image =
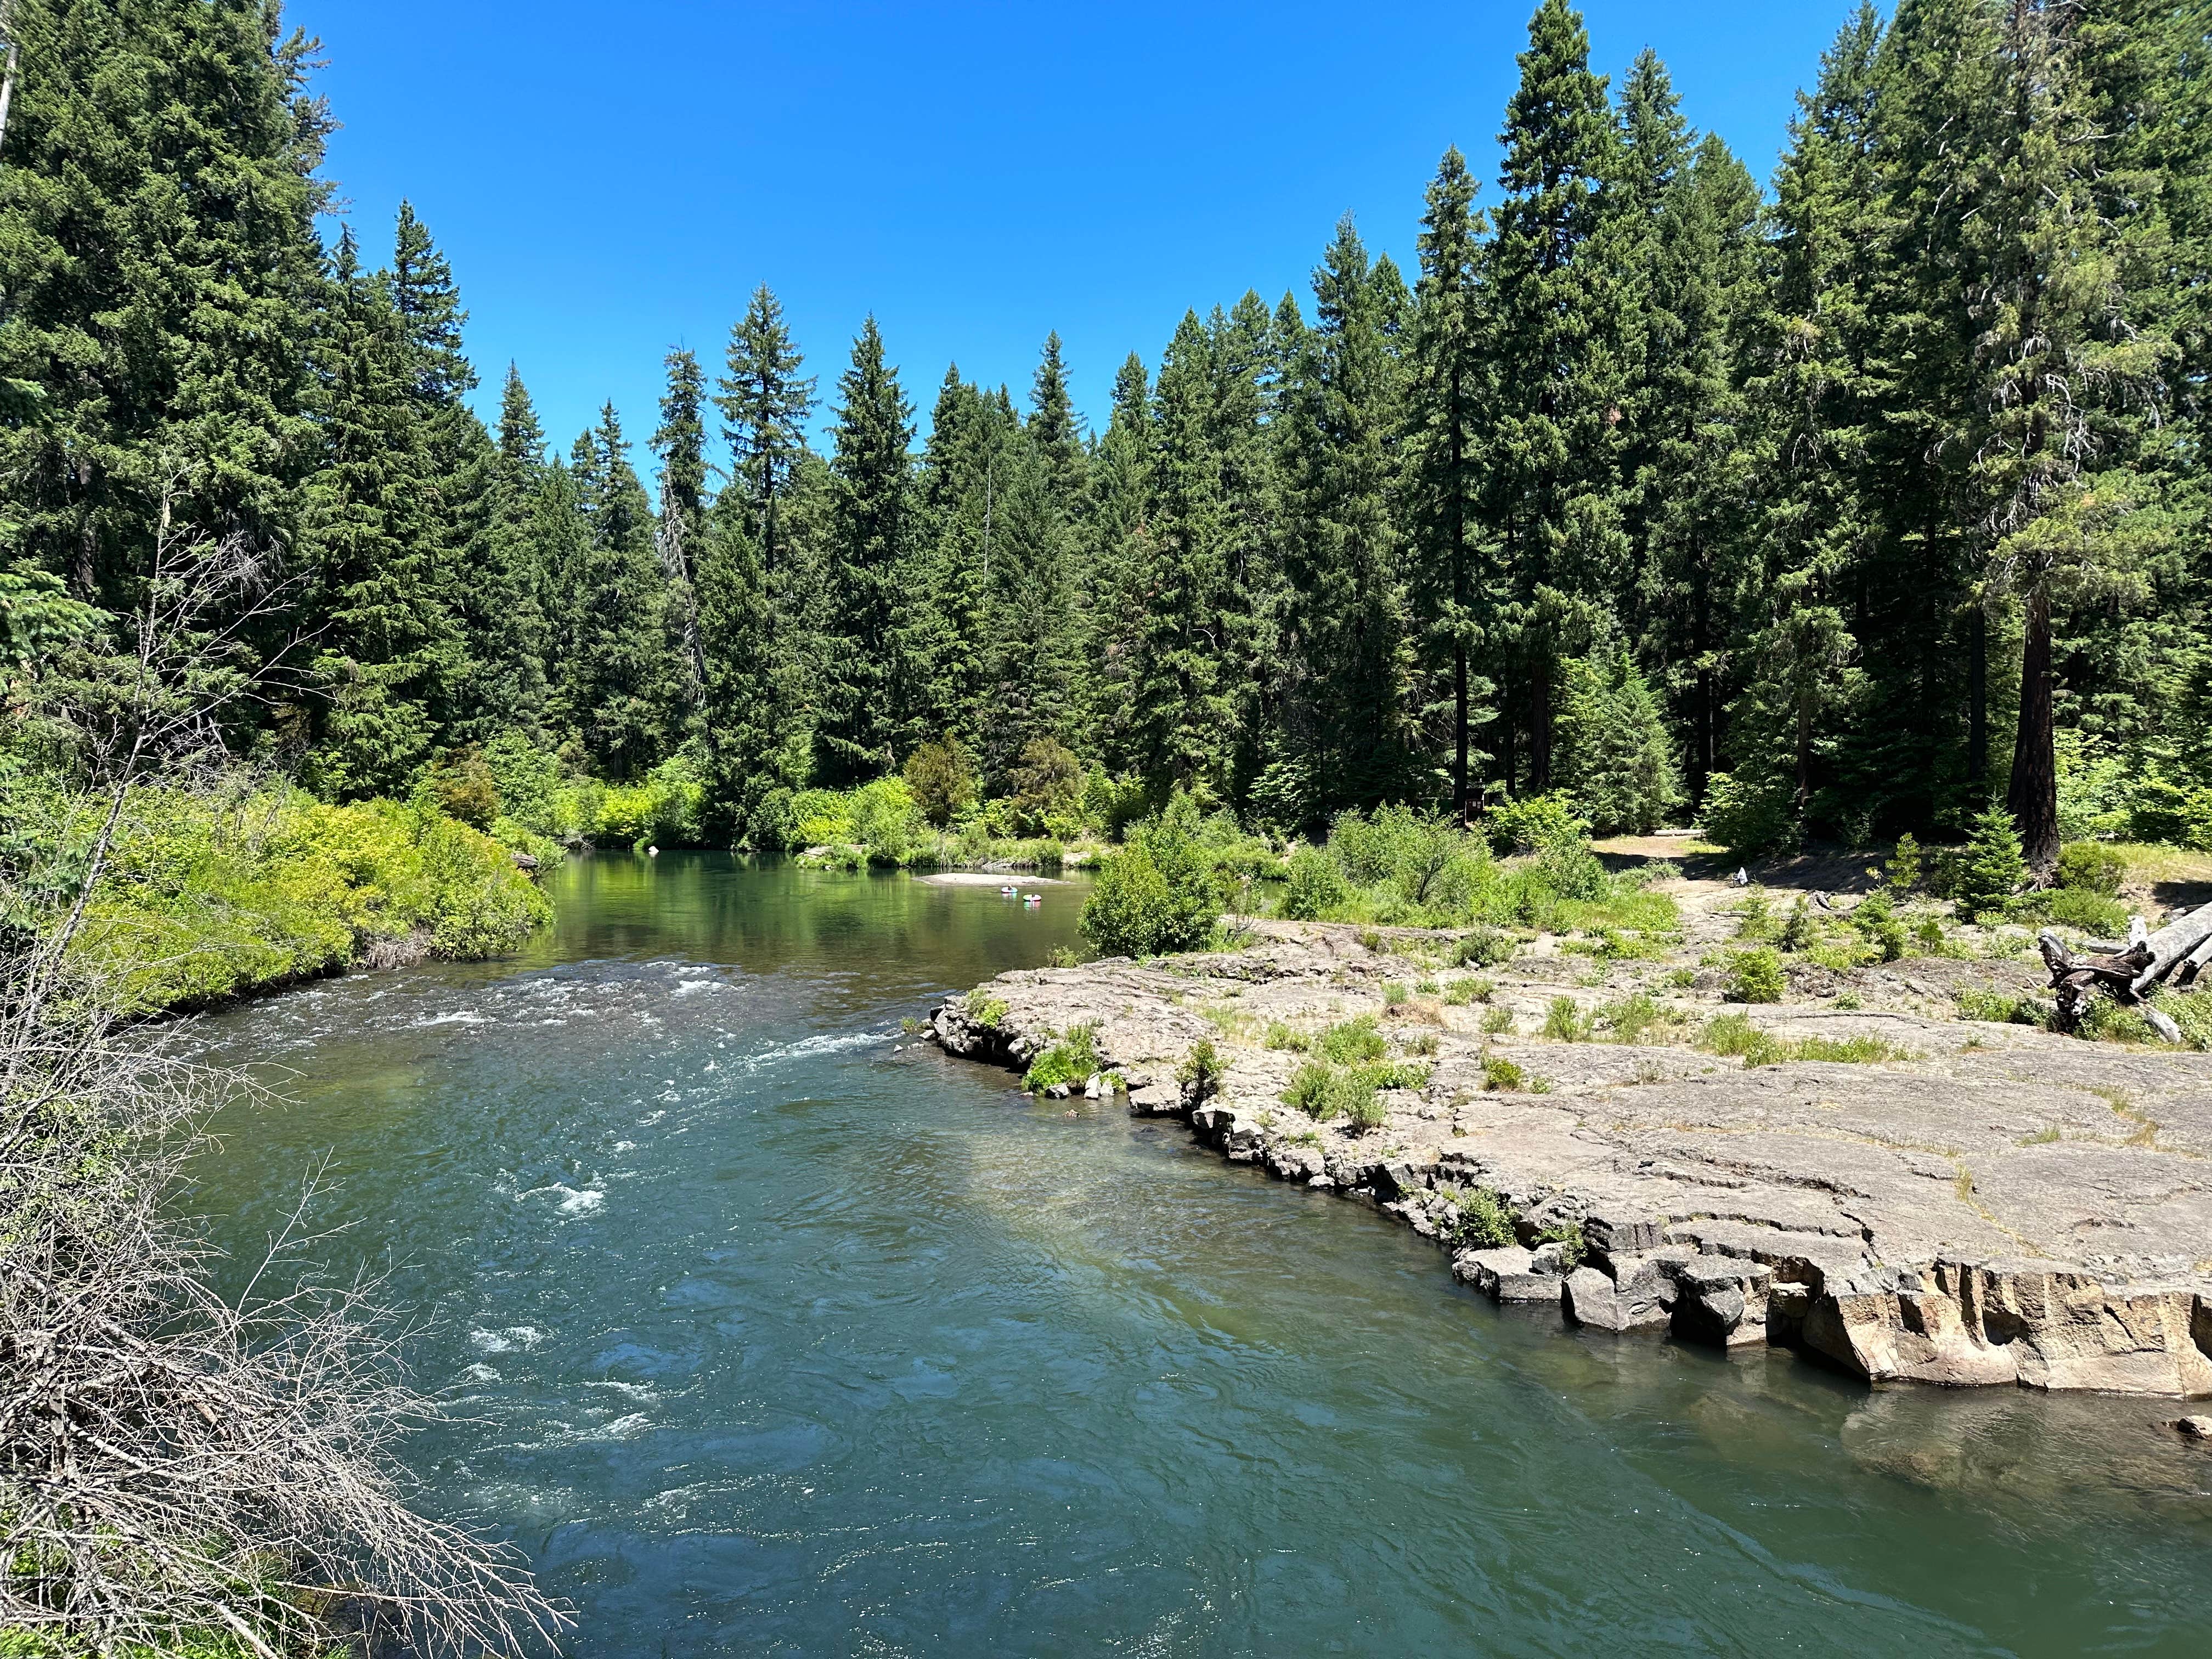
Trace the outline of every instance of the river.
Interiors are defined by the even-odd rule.
[[[284,1079],[293,1105],[227,1120],[197,1200],[235,1258],[254,1250],[321,1157],[342,1185],[324,1217],[352,1225],[325,1252],[392,1268],[392,1293],[429,1327],[415,1348],[420,1381],[450,1394],[462,1419],[413,1444],[428,1503],[514,1538],[580,1615],[577,1655],[2155,1655],[2212,1653],[2212,1455],[2152,1427],[2172,1402],[1866,1389],[1774,1352],[1722,1355],[1653,1340],[1579,1334],[1455,1289],[1441,1255],[1378,1216],[1194,1151],[1182,1127],[1019,1095],[1008,1075],[950,1060],[899,1031],[945,994],[1073,943],[1079,889],[1048,887],[1042,905],[902,878],[744,868],[713,854],[572,860],[549,877],[559,921],[523,959],[344,977],[227,1012],[204,1023],[217,1051]]]

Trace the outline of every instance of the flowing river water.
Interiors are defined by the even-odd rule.
[[[523,958],[331,980],[205,1022],[217,1051],[282,1074],[292,1106],[227,1120],[197,1200],[236,1258],[255,1252],[319,1158],[343,1185],[323,1215],[352,1225],[325,1254],[391,1267],[392,1295],[428,1326],[415,1351],[419,1381],[451,1395],[461,1419],[412,1444],[428,1503],[511,1536],[578,1613],[577,1655],[2032,1655],[2212,1653],[2212,1455],[2153,1427],[2172,1402],[1866,1389],[1776,1352],[1722,1355],[1650,1339],[1561,1333],[1557,1316],[1496,1309],[1452,1286],[1443,1255],[1374,1213],[1224,1165],[1172,1125],[1020,1095],[1009,1075],[951,1060],[899,1033],[943,995],[1073,942],[1079,889],[1054,886],[1030,909],[992,889],[740,866],[721,856],[576,859],[550,877],[559,921]]]

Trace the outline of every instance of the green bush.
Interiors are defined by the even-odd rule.
[[[599,838],[638,844],[696,845],[699,841],[706,802],[705,781],[696,762],[681,751],[658,764],[636,784],[606,786],[592,833]]]
[[[1655,1000],[1646,993],[1638,991],[1619,1001],[1601,1006],[1596,1012],[1596,1020],[1611,1032],[1613,1041],[1622,1043],[1636,1043],[1651,1027],[1662,1022],[1662,1012]]]
[[[1961,1020],[1995,1023],[2012,1023],[2036,1026],[2044,1024],[2043,1012],[2032,1000],[1971,985],[1955,988],[1952,994]]]
[[[1580,815],[1571,795],[1557,790],[1543,794],[1504,801],[1489,809],[1484,822],[1492,847],[1504,854],[1523,849],[1537,853],[1549,848],[1582,846],[1591,827],[1588,820]]]
[[[2063,890],[2083,892],[2111,898],[2118,896],[2130,866],[2124,855],[2110,847],[2096,842],[2073,842],[2063,847],[2055,874],[2055,886]]]
[[[1083,821],[1082,801],[1085,781],[1080,761],[1065,745],[1048,737],[1029,741],[1006,779],[1012,830],[1018,836],[1072,839],[1080,832]]]
[[[1563,1270],[1571,1273],[1588,1258],[1589,1247],[1583,1225],[1578,1220],[1555,1224],[1537,1234],[1535,1243],[1539,1244],[1557,1243],[1562,1247],[1561,1255]]]
[[[1338,1067],[1322,1059],[1307,1060],[1297,1068],[1282,1097],[1285,1103],[1316,1121],[1328,1121],[1339,1115],[1364,1113],[1375,1091],[1352,1071]]]
[[[2136,778],[2126,793],[2130,838],[2136,841],[2164,843],[2203,850],[2212,850],[2212,788],[2190,781],[2175,781],[2154,762]]]
[[[1123,849],[1106,860],[1083,909],[1079,925],[1085,938],[1104,955],[1143,956],[1200,948],[1212,939],[1223,906],[1214,872],[1198,841],[1199,820],[1194,803],[1178,790],[1158,817],[1133,828]]]
[[[2110,938],[2125,933],[2130,913],[2117,899],[2084,889],[2060,887],[2042,894],[2038,909],[2051,921],[2079,928],[2094,936]]]
[[[1322,1031],[1315,1047],[1328,1060],[1342,1064],[1355,1064],[1379,1060],[1387,1052],[1388,1046],[1374,1015],[1366,1013],[1334,1025]]]
[[[1349,890],[1338,860],[1326,848],[1308,846],[1300,848],[1291,858],[1280,914],[1291,920],[1320,920],[1343,905]]]
[[[1518,949],[1518,941],[1498,928],[1482,925],[1458,939],[1454,946],[1453,956],[1455,965],[1487,968],[1498,965],[1510,959]]]
[[[1724,1057],[1742,1058],[1748,1066],[1772,1063],[1785,1057],[1784,1047],[1778,1040],[1753,1024],[1744,1013],[1716,1016],[1706,1024],[1697,1042],[1697,1048]]]
[[[1701,831],[1710,839],[1729,848],[1733,856],[1747,858],[1794,844],[1798,830],[1794,798],[1787,779],[1752,777],[1717,772],[1710,776],[1699,819]]]
[[[1728,998],[1732,1000],[1747,1003],[1777,1003],[1783,1000],[1784,981],[1779,955],[1771,947],[1763,945],[1730,954]]]
[[[1266,1029],[1262,1046],[1270,1050],[1304,1053],[1310,1049],[1313,1041],[1309,1035],[1279,1021],[1270,1022]]]
[[[1918,890],[1924,878],[1925,862],[1923,853],[1916,837],[1909,831],[1899,836],[1883,869],[1882,878],[1885,888],[1893,899],[1902,899]]]

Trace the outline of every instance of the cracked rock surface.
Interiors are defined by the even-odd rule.
[[[1234,952],[1008,973],[933,1015],[932,1036],[952,1054],[1021,1066],[1073,1026],[1093,1025],[1102,1065],[1119,1073],[1132,1111],[1181,1117],[1230,1159],[1382,1208],[1454,1252],[1459,1278],[1500,1298],[1559,1304],[1564,1317],[1606,1329],[1668,1328],[1691,1340],[1784,1343],[1869,1379],[2212,1395],[2212,1055],[2126,1049],[2009,1025],[1947,1019],[1924,1007],[1922,963],[1866,975],[1864,1007],[1798,1002],[1736,1010],[1778,1038],[1878,1036],[1910,1057],[1866,1063],[1793,1060],[1753,1066],[1690,1046],[1716,1001],[1690,988],[1652,990],[1662,1022],[1632,1042],[1548,1041],[1536,1035],[1555,999],[1571,997],[1586,1017],[1625,988],[1588,985],[1588,964],[1538,949],[1484,973],[1488,1000],[1457,1005],[1403,991],[1441,937],[1328,924],[1255,922]],[[1267,1042],[1364,1014],[1376,1016],[1394,1057],[1431,1067],[1421,1087],[1383,1090],[1384,1122],[1366,1131],[1310,1119],[1281,1098],[1304,1054]],[[1487,1188],[1511,1218],[1516,1241],[1467,1249],[1465,1195]],[[1212,1039],[1227,1066],[1217,1093],[1197,1100],[1175,1073],[1200,1038]],[[1521,1067],[1522,1088],[1489,1087],[1486,1055]]]

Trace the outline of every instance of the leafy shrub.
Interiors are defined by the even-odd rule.
[[[1493,1006],[1487,1010],[1482,1021],[1481,1029],[1486,1035],[1503,1035],[1514,1030],[1514,1016],[1510,1009],[1501,1006]]]
[[[1731,953],[1727,994],[1729,1000],[1747,1003],[1778,1003],[1783,999],[1784,982],[1779,956],[1771,947],[1763,946]]]
[[[1725,1057],[1742,1058],[1748,1066],[1772,1063],[1786,1057],[1783,1043],[1753,1024],[1746,1014],[1738,1013],[1715,1017],[1707,1023],[1695,1045],[1701,1049]]]
[[[1364,1090],[1355,1074],[1317,1059],[1306,1060],[1297,1068],[1282,1097],[1285,1103],[1316,1121],[1326,1121],[1354,1109],[1364,1095],[1371,1097],[1372,1089]]]
[[[902,775],[915,805],[927,823],[939,829],[946,828],[974,806],[981,785],[974,763],[956,735],[949,734],[921,743],[908,758]]]
[[[1538,1245],[1553,1243],[1560,1245],[1562,1267],[1565,1272],[1571,1273],[1589,1256],[1589,1247],[1583,1225],[1578,1220],[1553,1224],[1535,1236]]]
[[[1581,816],[1571,794],[1557,790],[1539,795],[1507,800],[1490,808],[1485,821],[1492,844],[1501,854],[1524,849],[1537,853],[1552,847],[1581,847],[1592,826]]]
[[[2059,887],[2042,895],[2037,908],[2050,921],[2079,928],[2095,936],[2110,937],[2125,933],[2130,913],[2117,899],[2083,889]]]
[[[1991,1023],[2013,1023],[2038,1026],[2045,1024],[2042,1012],[2032,1000],[1973,986],[1961,986],[1952,991],[1960,1019]]]
[[[2012,817],[2002,805],[1994,804],[1975,818],[1966,845],[1961,852],[1950,875],[1951,895],[1960,915],[1971,921],[2003,909],[2026,878],[2027,872],[2018,831]]]
[[[1005,1000],[983,991],[977,990],[968,993],[963,1000],[963,1010],[968,1018],[981,1028],[995,1031],[1001,1026],[1009,1011]]]
[[[1900,836],[1882,872],[1883,884],[1893,898],[1902,899],[1918,890],[1924,876],[1925,862],[1922,848],[1916,837],[1909,831]]]
[[[477,747],[471,745],[443,753],[424,775],[426,788],[434,807],[453,818],[480,830],[488,830],[501,813],[501,802],[495,773]]]
[[[1226,1073],[1226,1063],[1210,1037],[1202,1037],[1192,1047],[1175,1073],[1187,1099],[1199,1104],[1218,1094]]]
[[[1282,915],[1295,920],[1319,920],[1342,905],[1349,893],[1338,859],[1324,848],[1309,846],[1300,848],[1290,860],[1287,882],[1281,907]]]
[[[1313,1041],[1309,1035],[1279,1020],[1269,1024],[1264,1034],[1263,1046],[1269,1050],[1304,1053],[1310,1049]]]
[[[2127,794],[2129,835],[2133,839],[2212,851],[2212,788],[2191,781],[2175,781],[2155,762],[2135,780]]]
[[[1354,1064],[1378,1060],[1386,1054],[1388,1045],[1373,1015],[1366,1013],[1334,1025],[1323,1031],[1315,1047],[1326,1059],[1341,1064]]]
[[[1383,994],[1386,1008],[1395,1010],[1406,1006],[1409,996],[1408,988],[1403,981],[1389,981],[1383,986]]]
[[[1353,1127],[1363,1133],[1380,1127],[1387,1121],[1388,1111],[1374,1087],[1354,1079],[1354,1085],[1344,1103],[1346,1115]]]
[[[1476,927],[1459,939],[1453,947],[1454,960],[1456,965],[1487,968],[1498,965],[1510,959],[1517,950],[1517,941],[1496,927],[1485,926]]]
[[[1197,842],[1198,816],[1194,804],[1178,790],[1158,817],[1133,829],[1124,848],[1107,860],[1085,904],[1079,924],[1085,938],[1103,954],[1138,956],[1196,949],[1210,940],[1221,915],[1221,900],[1212,869]]]
[[[339,805],[315,800],[302,790],[240,790],[226,794],[149,789],[119,826],[107,872],[93,895],[76,951],[87,961],[118,974],[125,1011],[143,1013],[225,997],[359,962],[422,956],[476,960],[509,953],[550,917],[550,905],[499,842],[427,805],[373,800]],[[89,836],[94,802],[63,804],[85,818]]]
[[[1729,848],[1732,855],[1747,858],[1793,844],[1798,833],[1793,793],[1788,781],[1780,777],[1761,778],[1717,772],[1710,776],[1700,816],[1700,830],[1710,839]]]
[[[1638,991],[1620,1000],[1599,1007],[1596,1019],[1612,1032],[1613,1042],[1633,1044],[1654,1025],[1662,1022],[1663,1016],[1658,1003],[1646,993]]]
[[[1462,1247],[1480,1249],[1498,1248],[1515,1243],[1516,1235],[1512,1216],[1498,1193],[1486,1186],[1462,1188],[1449,1186],[1438,1189],[1455,1208],[1449,1233],[1453,1242]]]
[[[707,801],[705,782],[696,761],[681,751],[658,764],[635,785],[607,785],[592,833],[596,837],[633,843],[664,843],[672,846],[697,844]]]
[[[2063,846],[2055,873],[2055,886],[2063,890],[2084,892],[2110,898],[2118,896],[2129,869],[2126,857],[2111,847],[2094,842],[2076,842]]]

